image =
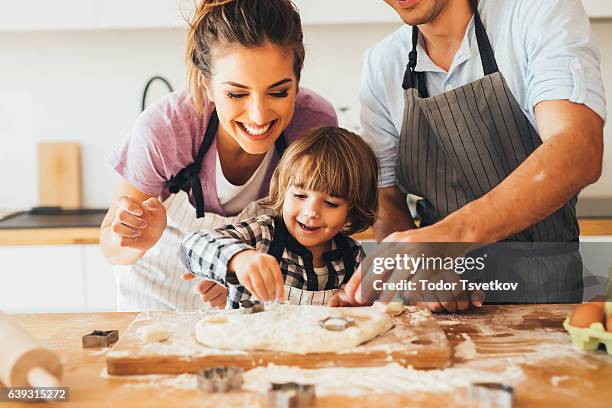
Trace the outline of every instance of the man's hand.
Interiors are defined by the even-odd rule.
[[[211,280],[203,279],[195,283],[193,289],[194,293],[200,295],[202,299],[209,307],[222,309],[226,305],[228,293],[227,289],[221,285]],[[196,278],[192,273],[184,273],[181,277],[181,279],[188,281],[192,280]]]
[[[249,290],[259,301],[269,301],[282,300],[284,297],[284,282],[279,263],[273,256],[253,250],[245,250],[233,256],[229,263],[228,270],[234,272],[239,282]]]
[[[397,283],[401,281],[408,281],[415,282],[417,290],[411,291],[410,303],[419,304],[425,304],[430,310],[438,312],[445,310],[451,312],[468,310],[470,304],[479,307],[483,304],[484,296],[482,292],[465,292],[459,282],[459,277],[454,271],[444,270],[426,270],[422,268],[416,271],[410,271],[403,269],[396,269],[386,270],[379,275],[372,272],[372,266],[375,258],[395,258],[398,254],[416,258],[438,257],[447,258],[454,258],[463,256],[476,247],[473,243],[445,243],[453,235],[436,225],[429,227],[394,233],[387,237],[376,252],[366,258],[344,288],[344,292],[332,301],[336,303],[351,304],[370,304],[382,295],[381,300],[389,300],[394,295],[390,291],[378,292],[374,289],[374,280],[380,280],[386,283]],[[440,281],[457,284],[453,290],[434,291],[420,290],[419,280]]]

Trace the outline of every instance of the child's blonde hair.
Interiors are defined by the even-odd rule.
[[[378,195],[378,161],[373,151],[363,139],[350,131],[336,127],[323,127],[314,130],[301,137],[290,145],[284,153],[272,177],[268,198],[265,204],[281,214],[286,192],[291,185],[308,190],[324,192],[347,200],[351,207],[343,232],[349,235],[365,230],[373,224],[376,216]]]

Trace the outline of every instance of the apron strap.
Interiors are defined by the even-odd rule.
[[[344,264],[345,272],[343,280],[341,284],[346,284],[352,276],[354,272],[355,268],[355,258],[352,247],[349,244],[348,238],[342,235],[338,235],[336,242],[341,252]]]
[[[291,236],[287,231],[282,217],[275,217],[275,228],[273,237],[268,250],[268,254],[274,256],[279,263],[280,264],[282,260],[282,256],[286,247],[289,247],[291,251],[301,256],[303,260],[307,278],[306,283],[308,291],[318,291],[318,278],[314,270],[312,259],[312,254]]]
[[[283,254],[287,244],[287,231],[285,227],[284,228],[284,223],[281,217],[274,217],[275,228],[273,233],[273,237],[268,250],[268,254],[274,257],[280,265],[282,258]]]
[[[211,115],[208,124],[202,143],[198,151],[195,161],[181,170],[174,176],[165,182],[165,185],[172,194],[175,194],[182,190],[189,194],[191,190],[195,202],[196,210],[196,217],[200,218],[204,217],[205,210],[203,194],[200,177],[202,163],[205,155],[211,146],[217,132],[219,121],[215,109]]]
[[[279,158],[283,155],[288,145],[285,137],[284,132],[276,139],[275,144],[275,148]]]
[[[474,13],[475,32],[483,69],[484,76],[490,75],[499,71],[491,44],[479,14],[477,0],[469,0]],[[412,26],[412,49],[409,54],[408,62],[407,66],[402,84],[404,90],[417,88],[422,98],[429,96],[426,89],[424,72],[416,71],[417,59],[417,46],[420,31],[417,26]]]
[[[498,67],[491,44],[479,14],[477,0],[470,0],[471,5],[474,12],[475,30],[480,55],[483,67],[484,76],[490,75],[499,71]]]

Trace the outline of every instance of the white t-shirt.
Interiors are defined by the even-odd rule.
[[[245,184],[237,186],[228,181],[224,174],[222,169],[218,152],[216,156],[216,182],[218,198],[223,210],[229,214],[236,214],[243,210],[250,203],[257,200],[259,192],[264,181],[265,176],[273,157],[274,147],[272,147],[266,154],[259,166]]]
[[[318,286],[319,290],[323,290],[324,289],[327,282],[329,273],[327,265],[323,267],[313,267],[314,271],[317,276],[318,280]]]

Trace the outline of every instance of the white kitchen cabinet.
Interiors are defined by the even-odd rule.
[[[0,0],[0,31],[70,30],[172,28],[186,28],[185,17],[189,15],[193,9],[195,0],[32,0],[26,1]],[[347,24],[370,23],[399,23],[399,18],[392,8],[380,0],[293,0],[300,11],[303,24]],[[582,0],[588,15],[594,18],[612,18],[612,0]]]
[[[95,26],[96,16],[96,0],[18,0],[0,0],[0,31],[19,31],[42,30],[67,30],[90,29]]]
[[[85,306],[88,311],[116,311],[116,293],[114,277],[113,276],[112,267],[102,255],[99,245],[82,245],[82,251],[85,285],[85,298],[86,302]]]
[[[96,27],[104,29],[129,28],[162,28],[187,27],[186,21],[193,9],[194,1],[185,0],[96,0],[97,5],[96,20]]]
[[[296,6],[298,7],[303,24],[340,24],[347,23],[351,24],[356,23],[383,23],[388,22],[395,23],[399,23],[400,19],[396,12],[382,0],[363,0],[359,1],[351,0],[293,0]]]
[[[19,245],[21,246],[0,246],[0,311],[16,313],[43,312],[75,312],[98,311],[114,311],[116,307],[115,286],[111,267],[102,256],[97,245],[55,245],[33,246]]]
[[[7,312],[59,312],[80,311],[85,308],[85,284],[83,272],[83,264],[82,249],[80,245],[64,245],[50,246],[0,246],[0,310]]]

